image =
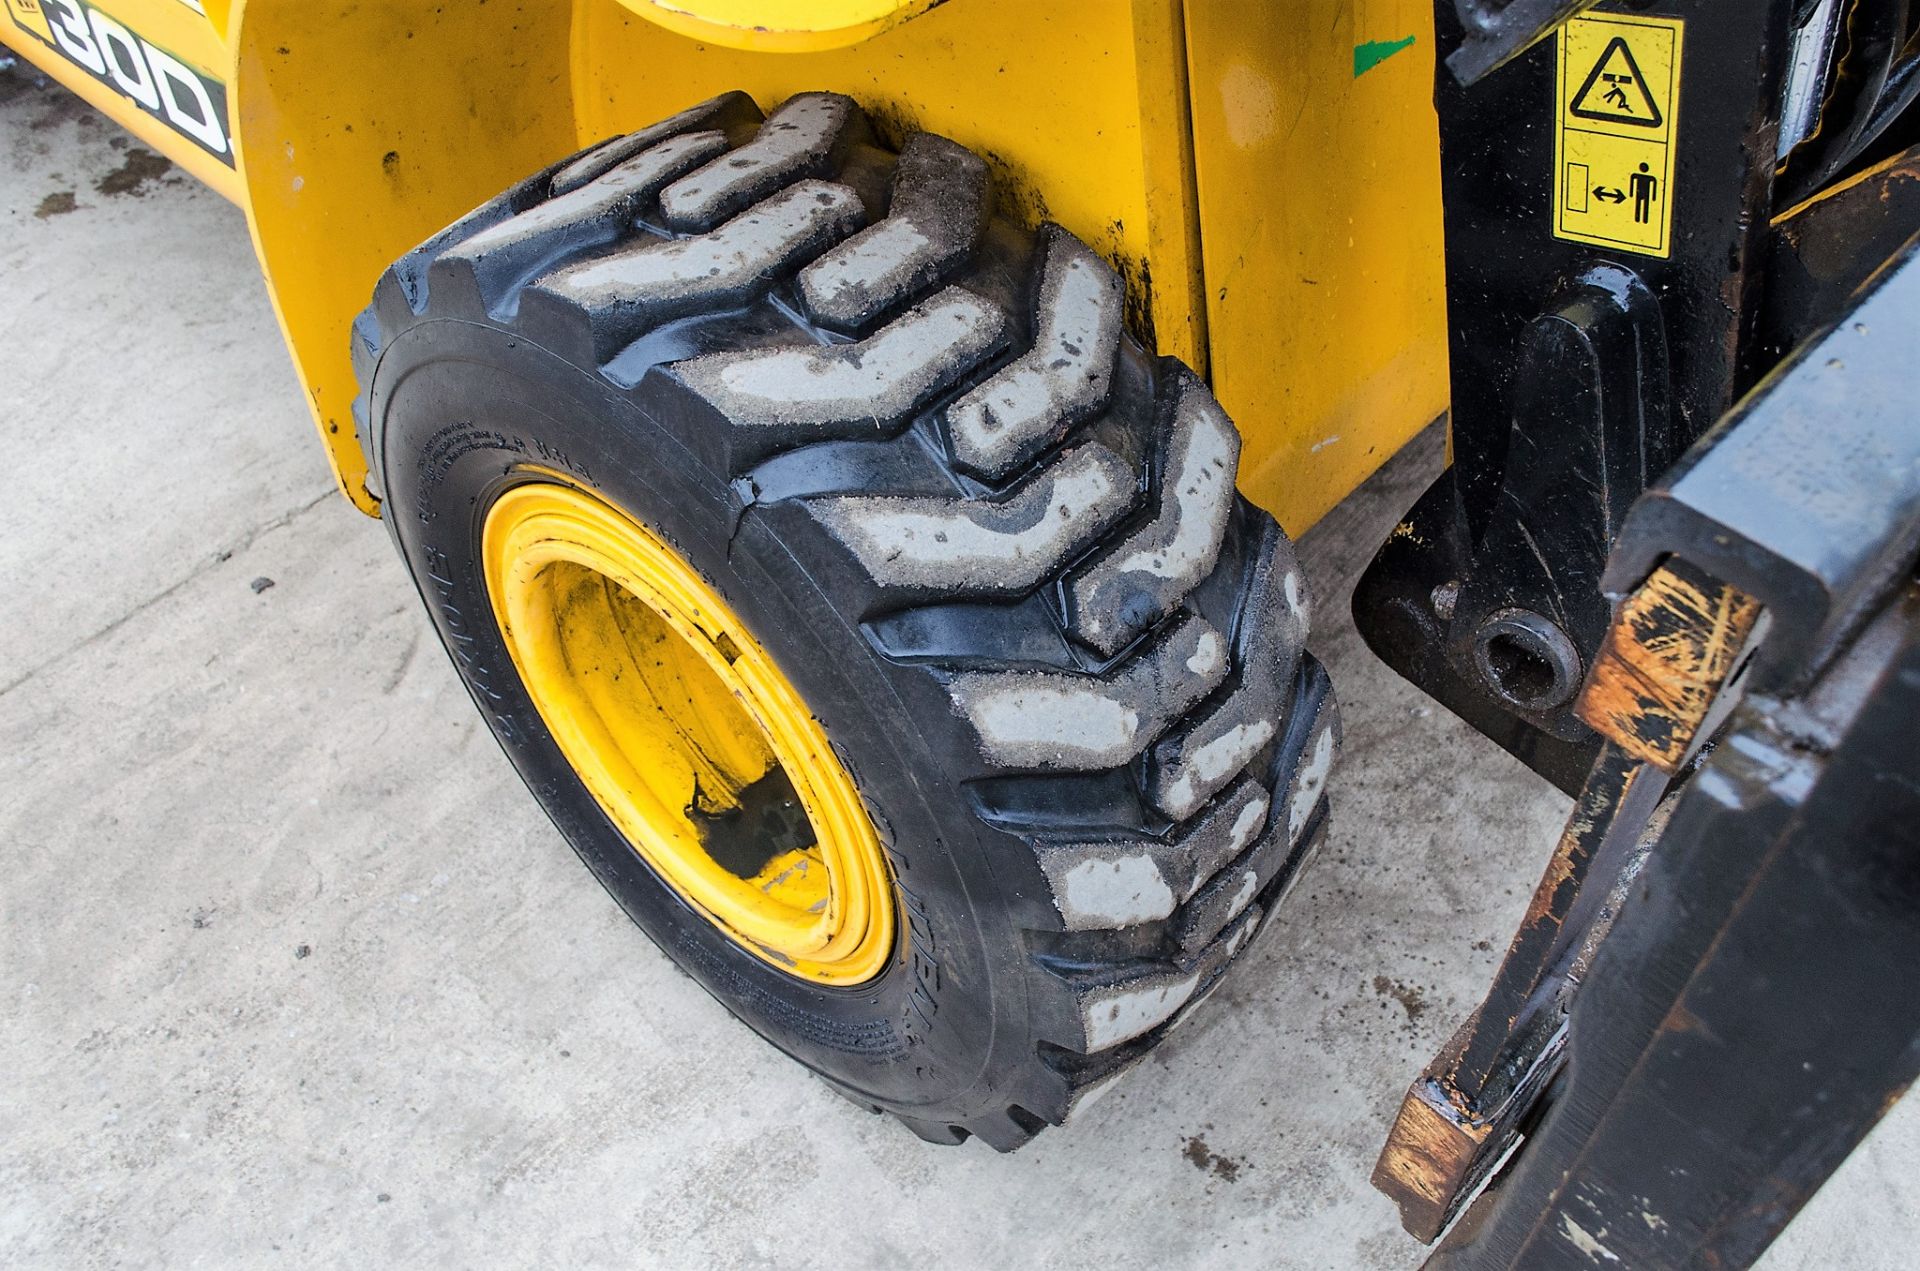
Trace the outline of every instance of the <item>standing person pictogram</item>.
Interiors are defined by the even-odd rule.
[[[1658,179],[1651,174],[1647,162],[1641,162],[1637,172],[1631,175],[1628,183],[1634,206],[1634,217],[1636,224],[1646,224],[1650,220],[1654,197],[1658,188]]]

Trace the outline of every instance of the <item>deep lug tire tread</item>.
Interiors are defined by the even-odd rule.
[[[1004,1109],[951,1125],[895,1114],[923,1139],[1016,1147],[1139,1059],[1205,997],[1267,922],[1316,842],[1340,723],[1325,675],[1304,649],[1309,601],[1290,547],[1270,518],[1233,490],[1240,439],[1204,384],[1175,360],[1152,358],[1122,329],[1123,286],[1111,267],[1061,228],[1027,233],[993,218],[986,164],[949,140],[914,133],[897,157],[877,148],[860,107],[837,94],[800,94],[762,119],[750,99],[733,92],[553,165],[483,205],[395,263],[352,332],[364,438],[370,387],[386,340],[422,315],[492,322],[535,339],[625,389],[660,367],[711,412],[711,431],[687,442],[734,483],[743,515],[798,506],[817,529],[815,550],[844,552],[872,584],[856,620],[879,655],[936,679],[978,740],[982,771],[962,776],[989,840],[1018,846],[1005,877],[1034,883],[1015,899],[1037,983],[1035,1077]],[[787,324],[739,347],[654,347],[683,316],[770,302]],[[378,437],[368,442],[377,495]]]

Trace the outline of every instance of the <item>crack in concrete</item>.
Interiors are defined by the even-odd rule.
[[[284,527],[338,494],[337,489],[330,484],[319,496],[247,531],[236,543],[218,550],[207,560],[159,592],[143,600],[103,627],[77,640],[60,651],[40,661],[0,688],[0,699],[38,677],[42,672],[110,636],[141,614],[168,599],[198,579],[248,549],[265,534]]]

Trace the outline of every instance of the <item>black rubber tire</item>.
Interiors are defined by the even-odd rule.
[[[571,844],[640,927],[735,1014],[862,1106],[895,1114],[926,1139],[1014,1148],[1144,1054],[1203,998],[1272,912],[1316,842],[1339,724],[1323,671],[1304,651],[1306,600],[1290,547],[1272,520],[1231,489],[1239,439],[1204,386],[1175,360],[1153,358],[1122,330],[1121,280],[1071,235],[991,216],[986,165],[965,149],[923,133],[885,149],[851,100],[821,93],[790,98],[767,122],[744,94],[730,94],[535,174],[396,262],[354,330],[362,435],[384,516],[458,670],[514,765]],[[714,584],[806,697],[869,805],[895,872],[903,931],[887,972],[859,989],[827,989],[784,974],[736,947],[659,882],[603,816],[540,723],[494,626],[478,562],[478,531],[489,504],[534,467],[563,474],[662,534]]]

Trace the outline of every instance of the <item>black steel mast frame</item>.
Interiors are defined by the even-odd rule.
[[[1803,715],[1755,697],[1737,713],[1723,742],[1677,797],[1671,818],[1566,1010],[1564,1068],[1504,1176],[1476,1201],[1428,1261],[1434,1271],[1549,1271],[1597,1266],[1730,1268],[1751,1265],[1920,1071],[1920,904],[1920,754],[1912,722],[1920,716],[1920,600],[1910,588],[1836,666]],[[1807,746],[1808,725],[1831,736],[1830,750]]]
[[[1609,583],[1627,592],[1579,703],[1605,740],[1566,831],[1486,1000],[1411,1089],[1375,1175],[1415,1235],[1432,1241],[1505,1159],[1504,1170],[1452,1230],[1430,1264],[1453,1271],[1591,1266],[1600,1249],[1634,1267],[1742,1266],[1756,1257],[1920,1071],[1920,785],[1920,418],[1909,371],[1920,326],[1920,234],[1835,326],[1792,356],[1632,508],[1608,568]],[[1711,707],[1738,705],[1722,732]]]
[[[1920,413],[1911,384],[1920,331],[1920,126],[1908,109],[1920,83],[1920,17],[1902,0],[1837,0],[1856,34],[1824,71],[1831,132],[1781,146],[1782,87],[1796,23],[1804,38],[1822,6],[1803,0],[1581,4],[1580,0],[1439,0],[1441,59],[1439,86],[1453,371],[1452,464],[1384,545],[1354,598],[1356,622],[1383,659],[1578,800],[1527,916],[1485,1001],[1411,1089],[1374,1177],[1422,1240],[1446,1236],[1429,1265],[1459,1271],[1499,1268],[1739,1266],[1753,1261],[1920,1069],[1920,775]],[[1559,25],[1577,15],[1685,24],[1666,256],[1554,238]],[[1811,172],[1834,178],[1805,198]]]

